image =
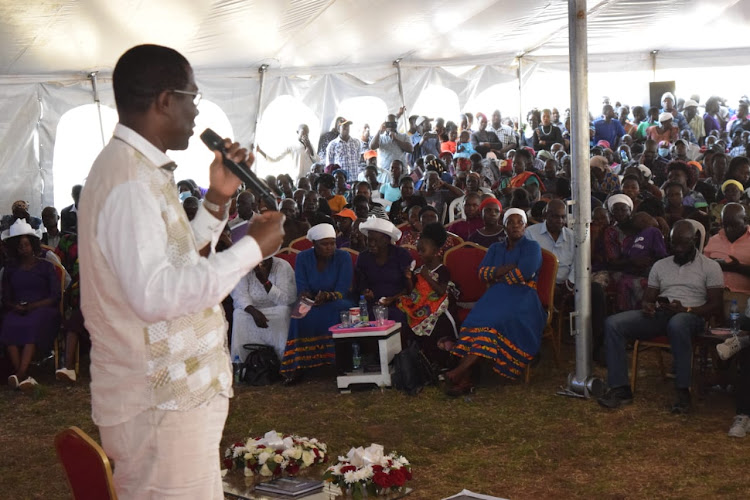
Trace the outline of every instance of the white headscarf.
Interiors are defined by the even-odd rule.
[[[628,196],[624,194],[616,194],[609,197],[607,201],[607,208],[611,213],[615,204],[619,203],[623,203],[629,206],[630,210],[633,211],[634,205],[632,199]]]
[[[318,224],[310,228],[307,233],[307,239],[314,242],[322,239],[331,238],[336,238],[336,232],[334,228],[331,224],[325,223],[321,223],[323,224]]]
[[[506,210],[503,217],[503,225],[506,225],[506,222],[510,215],[516,214],[521,216],[523,220],[524,224],[527,224],[527,217],[526,212],[522,210],[517,208],[511,208],[507,210]]]
[[[360,232],[366,236],[368,235],[369,231],[373,231],[383,233],[389,236],[392,243],[396,243],[401,237],[401,231],[393,225],[390,221],[372,216],[359,226]]]

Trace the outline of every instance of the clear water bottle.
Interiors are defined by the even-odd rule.
[[[360,348],[359,344],[356,342],[352,344],[352,360],[353,370],[357,370],[361,368],[361,355]]]
[[[242,363],[241,363],[239,355],[235,355],[232,362],[233,368],[234,383],[239,384],[241,380],[241,367]]]
[[[736,337],[740,331],[740,315],[737,300],[732,300],[730,307],[729,320],[729,326],[731,334]]]
[[[365,322],[369,322],[369,316],[368,311],[367,302],[363,294],[362,296],[361,294],[359,302],[360,314],[360,321]]]

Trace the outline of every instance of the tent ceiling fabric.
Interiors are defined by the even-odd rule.
[[[397,58],[404,58],[404,64],[427,65],[438,63],[465,64],[484,56],[491,56],[496,64],[508,64],[517,55],[567,58],[567,0],[527,0],[520,2],[505,0],[384,0],[369,2],[354,0],[5,0],[0,3],[0,75],[32,75],[111,70],[121,52],[138,43],[151,42],[171,46],[182,52],[197,69],[246,68],[255,70],[261,63],[290,74],[314,74],[325,68],[388,65]],[[595,0],[589,2],[589,50],[591,54],[619,54],[648,53],[652,50],[685,52],[748,47],[741,33],[750,19],[750,0]],[[689,36],[691,29],[705,36]]]

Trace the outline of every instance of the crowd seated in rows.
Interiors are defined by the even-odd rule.
[[[268,259],[244,278],[228,300],[232,324],[231,352],[244,358],[243,343],[261,342],[276,348],[285,378],[292,382],[311,369],[333,364],[349,354],[337,352],[328,329],[339,322],[339,314],[364,297],[370,308],[379,302],[389,306],[389,317],[402,323],[402,343],[415,342],[439,370],[459,365],[446,373],[452,395],[472,390],[471,366],[483,357],[490,357],[497,372],[516,379],[538,352],[546,317],[533,286],[541,264],[541,247],[558,259],[554,307],[562,316],[573,310],[576,242],[567,224],[567,201],[571,199],[570,117],[554,108],[530,111],[521,127],[495,110],[488,121],[487,115],[465,113],[453,120],[408,116],[408,131],[397,127],[404,109],[386,116],[380,127],[364,127],[361,139],[350,136],[351,121],[339,116],[313,149],[306,124],[298,127],[298,141],[286,152],[296,161],[293,174],[269,175],[265,180],[285,216],[284,259]],[[658,107],[629,106],[607,100],[590,123],[592,301],[595,360],[608,366],[610,391],[601,403],[612,408],[631,401],[624,361],[627,342],[667,331],[672,347],[677,375],[675,413],[688,410],[690,339],[716,311],[723,287],[750,294],[744,283],[750,275],[750,251],[746,248],[750,179],[750,160],[747,156],[750,127],[746,98],[734,109],[713,97],[702,103],[697,95],[682,101],[665,92]],[[454,312],[465,276],[453,277],[443,260],[446,252],[463,244],[487,252],[476,278],[490,286],[473,307]],[[62,211],[63,231],[57,231],[57,212],[50,206],[38,221],[28,213],[28,204],[18,202],[1,221],[4,230],[20,219],[34,228],[45,226],[44,241],[52,248],[70,244],[68,225],[77,212],[77,202]],[[239,190],[230,211],[230,222],[217,250],[233,244],[256,213],[270,209],[251,192]],[[188,179],[178,182],[176,191],[188,219],[196,213],[203,191]],[[739,424],[733,426],[733,436],[749,425],[747,385],[738,385]],[[308,315],[291,319],[290,305],[301,297],[313,302]],[[723,347],[745,359],[748,350],[735,345]],[[17,377],[27,376],[20,354]],[[11,301],[5,312],[5,324],[14,313]],[[63,263],[71,276],[73,263],[67,256]],[[70,332],[86,331],[70,324]]]

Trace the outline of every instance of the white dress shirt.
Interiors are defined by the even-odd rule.
[[[567,280],[575,284],[575,241],[573,231],[564,226],[556,242],[547,230],[547,223],[546,222],[535,224],[526,228],[525,233],[526,237],[535,241],[543,248],[553,253],[558,258],[558,268],[556,281],[559,285]]]

